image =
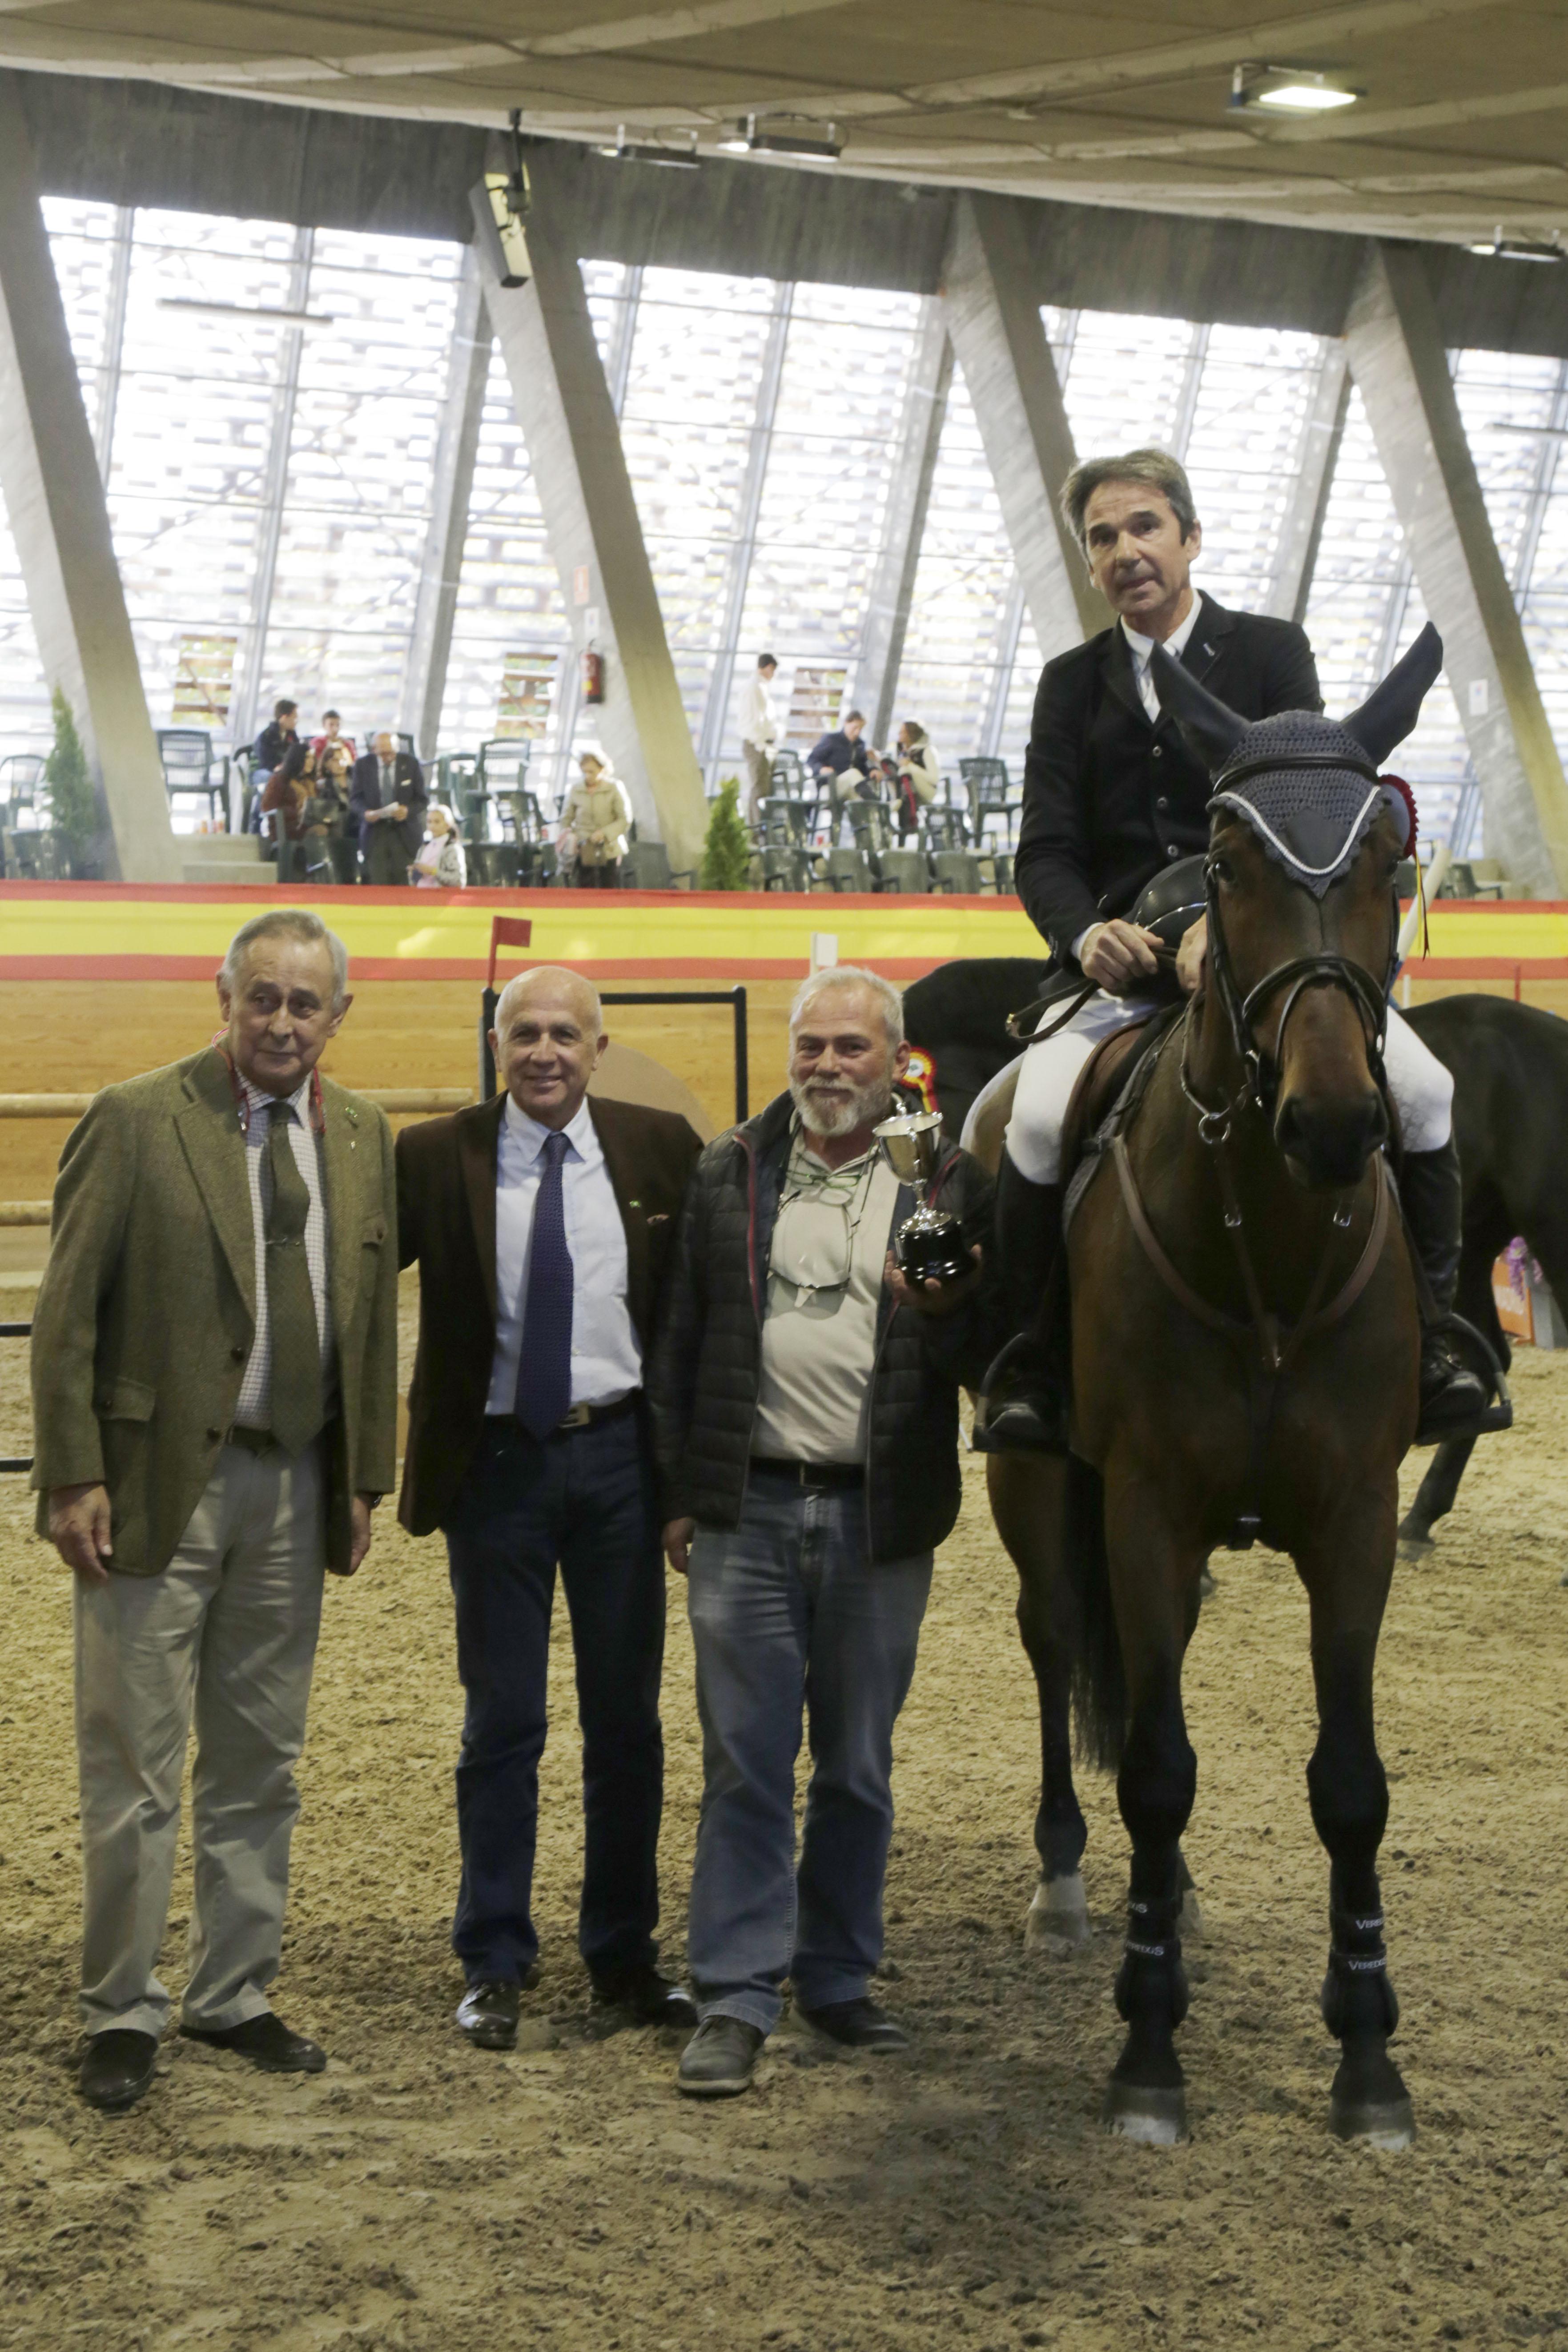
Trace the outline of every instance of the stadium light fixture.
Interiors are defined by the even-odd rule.
[[[512,110],[509,118],[512,153],[510,171],[489,169],[484,174],[483,186],[497,242],[491,255],[496,257],[498,275],[502,288],[516,289],[527,284],[532,276],[524,225],[531,204],[529,176],[523,156],[521,126],[521,110]]]
[[[1229,106],[1237,109],[1267,107],[1279,111],[1306,114],[1332,111],[1355,104],[1365,93],[1332,79],[1326,69],[1244,62],[1233,68]]]
[[[1469,243],[1467,249],[1482,257],[1507,258],[1535,262],[1562,262],[1568,259],[1568,250],[1556,242],[1508,236],[1500,225],[1495,229],[1493,239]]]
[[[739,122],[734,132],[719,142],[721,152],[732,153],[762,152],[837,161],[842,152],[843,142],[837,135],[837,125],[829,121],[825,131],[816,126],[796,128],[789,127],[795,119],[787,117],[762,118],[750,114]]]
[[[626,133],[626,125],[618,126],[616,142],[600,144],[595,151],[606,158],[625,162],[641,163],[668,168],[701,169],[701,159],[694,149],[673,149],[651,143],[628,142]]]

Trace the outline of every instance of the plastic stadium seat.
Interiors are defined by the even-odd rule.
[[[639,842],[630,844],[621,862],[619,882],[620,887],[642,890],[671,890],[675,886],[666,847],[661,841]]]
[[[908,849],[884,849],[877,856],[878,887],[886,894],[921,895],[928,893],[931,887],[930,867],[925,853]]]
[[[858,848],[834,848],[828,852],[826,863],[826,876],[829,887],[836,892],[872,892],[874,885],[869,864],[865,854]]]
[[[514,887],[519,882],[521,854],[519,845],[514,842],[482,842],[467,845],[466,856],[470,883],[476,887]]]
[[[942,849],[933,853],[931,861],[933,889],[939,893],[975,895],[981,890],[981,872],[978,859],[972,852],[957,849]]]
[[[812,877],[809,856],[803,846],[770,845],[763,847],[762,855],[764,890],[804,893],[810,889]]]
[[[994,854],[993,861],[995,877],[995,886],[998,895],[1016,895],[1014,869],[1014,858],[1011,854],[998,851]]]

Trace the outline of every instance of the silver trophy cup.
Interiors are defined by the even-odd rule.
[[[952,1281],[970,1271],[972,1263],[955,1217],[931,1205],[922,1198],[912,1214],[900,1226],[895,1237],[895,1255],[907,1276],[919,1281]],[[886,1162],[901,1184],[909,1185],[923,1196],[934,1177],[942,1151],[942,1120],[939,1113],[925,1112],[889,1118],[873,1130]]]

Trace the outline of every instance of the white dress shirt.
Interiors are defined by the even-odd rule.
[[[1152,724],[1158,725],[1162,713],[1157,691],[1149,668],[1154,643],[1161,641],[1171,656],[1179,661],[1197,625],[1204,600],[1200,593],[1194,592],[1191,607],[1184,620],[1167,639],[1157,641],[1130,627],[1124,616],[1120,623],[1130,652],[1140,699]],[[1072,941],[1070,952],[1078,958],[1083,943],[1095,925],[1089,925]]]
[[[624,1224],[586,1100],[563,1130],[570,1147],[562,1165],[563,1223],[574,1275],[570,1403],[602,1406],[616,1402],[642,1385],[641,1349],[627,1307],[627,1255]],[[510,1416],[514,1411],[534,1212],[544,1163],[540,1156],[551,1130],[523,1113],[508,1095],[499,1139],[496,1204],[497,1334],[487,1412]]]
[[[778,740],[778,726],[768,682],[760,671],[753,673],[749,687],[746,714],[742,730],[742,740],[763,751],[772,750]]]
[[[273,1098],[241,1078],[241,1091],[249,1114],[246,1137],[247,1176],[253,1221],[256,1279],[256,1332],[234,1416],[237,1424],[261,1429],[270,1427],[272,1356],[266,1263],[266,1219],[271,1176],[267,1166]],[[324,1401],[331,1404],[335,1394],[332,1328],[328,1285],[328,1230],[325,1194],[320,1155],[310,1118],[310,1081],[308,1077],[289,1101],[289,1140],[310,1196],[304,1240],[321,1352]]]
[[[1154,644],[1161,641],[1172,658],[1180,660],[1196,627],[1204,601],[1201,593],[1194,591],[1193,601],[1186,616],[1168,638],[1157,641],[1133,629],[1123,616],[1121,625],[1130,651],[1141,701],[1152,723],[1158,724],[1162,714],[1157,691],[1150,673],[1151,657]]]

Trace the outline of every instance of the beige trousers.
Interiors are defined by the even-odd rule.
[[[748,773],[748,790],[746,803],[746,818],[752,824],[760,823],[762,816],[762,802],[773,793],[772,778],[773,752],[746,741],[742,742],[742,754]]]
[[[321,1444],[295,1458],[226,1446],[167,1570],[153,1577],[111,1574],[105,1587],[75,1581],[76,1703],[84,1877],[83,2026],[89,2035],[115,2028],[161,2034],[172,2003],[155,1971],[166,1922],[178,1833],[184,1760],[193,1710],[197,1741],[193,1775],[194,1902],[183,2016],[186,2023],[220,2030],[264,2013],[279,1965],[291,1833],[300,1805],[292,1769],[302,1748],[324,1580],[324,1483]]]

